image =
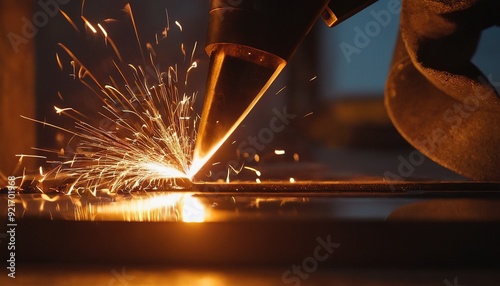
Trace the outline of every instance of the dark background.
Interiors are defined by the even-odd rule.
[[[263,179],[287,179],[292,176],[302,179],[382,179],[384,172],[395,171],[400,163],[399,156],[407,156],[412,150],[396,132],[386,114],[383,104],[383,89],[395,42],[399,15],[393,15],[388,26],[382,28],[380,34],[372,38],[370,44],[348,62],[338,46],[343,42],[352,44],[355,27],[363,27],[374,18],[371,13],[386,9],[387,1],[380,1],[331,30],[320,19],[281,75],[248,118],[211,161],[220,163],[205,171],[205,180],[225,179],[229,163],[240,167],[242,163],[263,169]],[[0,170],[4,176],[21,173],[15,154],[48,154],[30,149],[34,147],[56,150],[63,148],[75,149],[77,143],[70,134],[19,118],[19,114],[72,129],[75,121],[55,113],[53,107],[75,107],[88,117],[86,121],[99,125],[96,113],[100,111],[102,104],[94,92],[71,77],[70,59],[57,43],[65,44],[103,84],[110,84],[109,76],[118,77],[111,61],[117,61],[110,44],[106,45],[102,35],[93,33],[83,25],[81,14],[93,24],[102,23],[122,54],[124,70],[128,63],[139,65],[144,63],[130,19],[123,9],[126,3],[130,2],[147,63],[149,65],[146,43],[154,43],[156,34],[160,35],[166,24],[166,10],[168,11],[170,26],[168,37],[155,46],[156,60],[162,70],[177,63],[180,73],[189,67],[189,62],[184,60],[179,46],[183,42],[188,58],[196,42],[198,46],[193,56],[199,67],[191,73],[187,93],[198,92],[197,110],[200,110],[204,91],[208,60],[204,47],[208,14],[208,1],[116,1],[86,1],[83,10],[81,1],[70,1],[59,6],[77,24],[78,33],[60,13],[49,17],[46,24],[38,28],[34,38],[19,46],[19,52],[15,53],[6,35],[11,32],[22,35],[23,17],[31,21],[34,14],[44,10],[36,1],[13,4],[13,2],[2,3],[2,66],[7,67],[2,70],[2,134],[13,134],[1,137],[2,155]],[[261,162],[248,162],[235,150],[239,143],[259,134],[260,129],[267,127],[274,114],[273,109],[284,109],[299,116],[259,152]],[[487,30],[474,61],[495,81],[497,72],[492,59],[498,39],[498,27]],[[427,160],[412,175],[417,179],[464,179]],[[43,164],[43,160],[25,159],[22,165],[33,171]],[[244,172],[232,179],[255,180],[255,174]],[[274,155],[274,149],[284,149],[287,153],[283,156]],[[60,58],[64,68],[60,70],[56,61],[56,52]],[[296,152],[300,158],[300,165],[292,159]],[[175,24],[178,20],[183,28],[183,33]],[[293,170],[281,171],[291,166]],[[111,23],[104,19],[114,19]]]

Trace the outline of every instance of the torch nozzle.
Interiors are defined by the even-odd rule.
[[[190,174],[193,177],[207,162],[234,131],[244,119],[262,96],[286,64],[285,60],[273,54],[242,45],[222,43],[224,44],[214,44],[208,47],[211,51],[210,65],[204,102],[199,125]]]

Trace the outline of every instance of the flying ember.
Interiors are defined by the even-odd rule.
[[[102,79],[63,43],[59,43],[59,48],[72,60],[68,63],[62,60],[61,54],[56,54],[56,60],[60,70],[71,70],[71,75],[100,99],[101,107],[96,114],[81,114],[76,107],[54,106],[55,112],[69,117],[75,120],[74,128],[64,128],[52,123],[28,118],[35,122],[58,129],[71,135],[73,140],[78,140],[78,147],[70,154],[60,154],[61,150],[53,151],[45,149],[41,151],[59,154],[58,159],[46,161],[53,167],[42,174],[38,181],[63,181],[67,187],[65,191],[69,193],[88,190],[95,194],[99,189],[108,189],[112,191],[141,189],[141,190],[183,187],[192,179],[191,168],[196,131],[197,115],[193,108],[197,93],[188,93],[184,91],[188,83],[188,74],[197,67],[197,62],[193,59],[196,43],[194,45],[191,57],[185,57],[185,62],[162,70],[155,61],[154,44],[146,43],[148,52],[142,64],[127,64],[122,61],[122,57],[110,34],[106,30],[106,24],[109,19],[105,19],[98,23],[93,23],[82,15],[80,19],[90,33],[104,38],[104,45],[110,44],[115,55],[112,65],[119,76]],[[128,16],[133,26],[137,42],[142,53],[142,44],[139,38],[131,7],[128,3],[123,10]],[[86,118],[97,116],[111,123],[112,128],[105,128],[97,124],[90,123]],[[63,13],[67,21],[78,31],[77,22]],[[167,13],[167,26],[162,33],[165,41],[169,27]],[[176,26],[182,32],[182,25],[176,21]],[[179,71],[179,66],[187,66],[184,70]],[[32,155],[18,155],[22,157],[35,157]],[[186,54],[182,43],[182,54]]]

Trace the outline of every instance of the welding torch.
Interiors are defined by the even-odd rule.
[[[210,57],[209,70],[205,95],[193,158],[192,173],[196,174],[228,138],[249,113],[279,74],[319,17],[322,17],[328,26],[333,27],[376,1],[373,0],[243,0],[211,0],[206,51]]]

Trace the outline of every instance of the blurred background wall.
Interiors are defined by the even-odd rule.
[[[6,181],[6,177],[14,174],[18,159],[13,155],[29,152],[31,147],[36,145],[35,126],[26,120],[20,118],[20,114],[34,118],[35,112],[35,43],[34,39],[22,36],[23,32],[29,34],[29,31],[23,30],[22,19],[32,17],[34,6],[34,1],[0,1],[0,8],[0,124],[0,181]]]

